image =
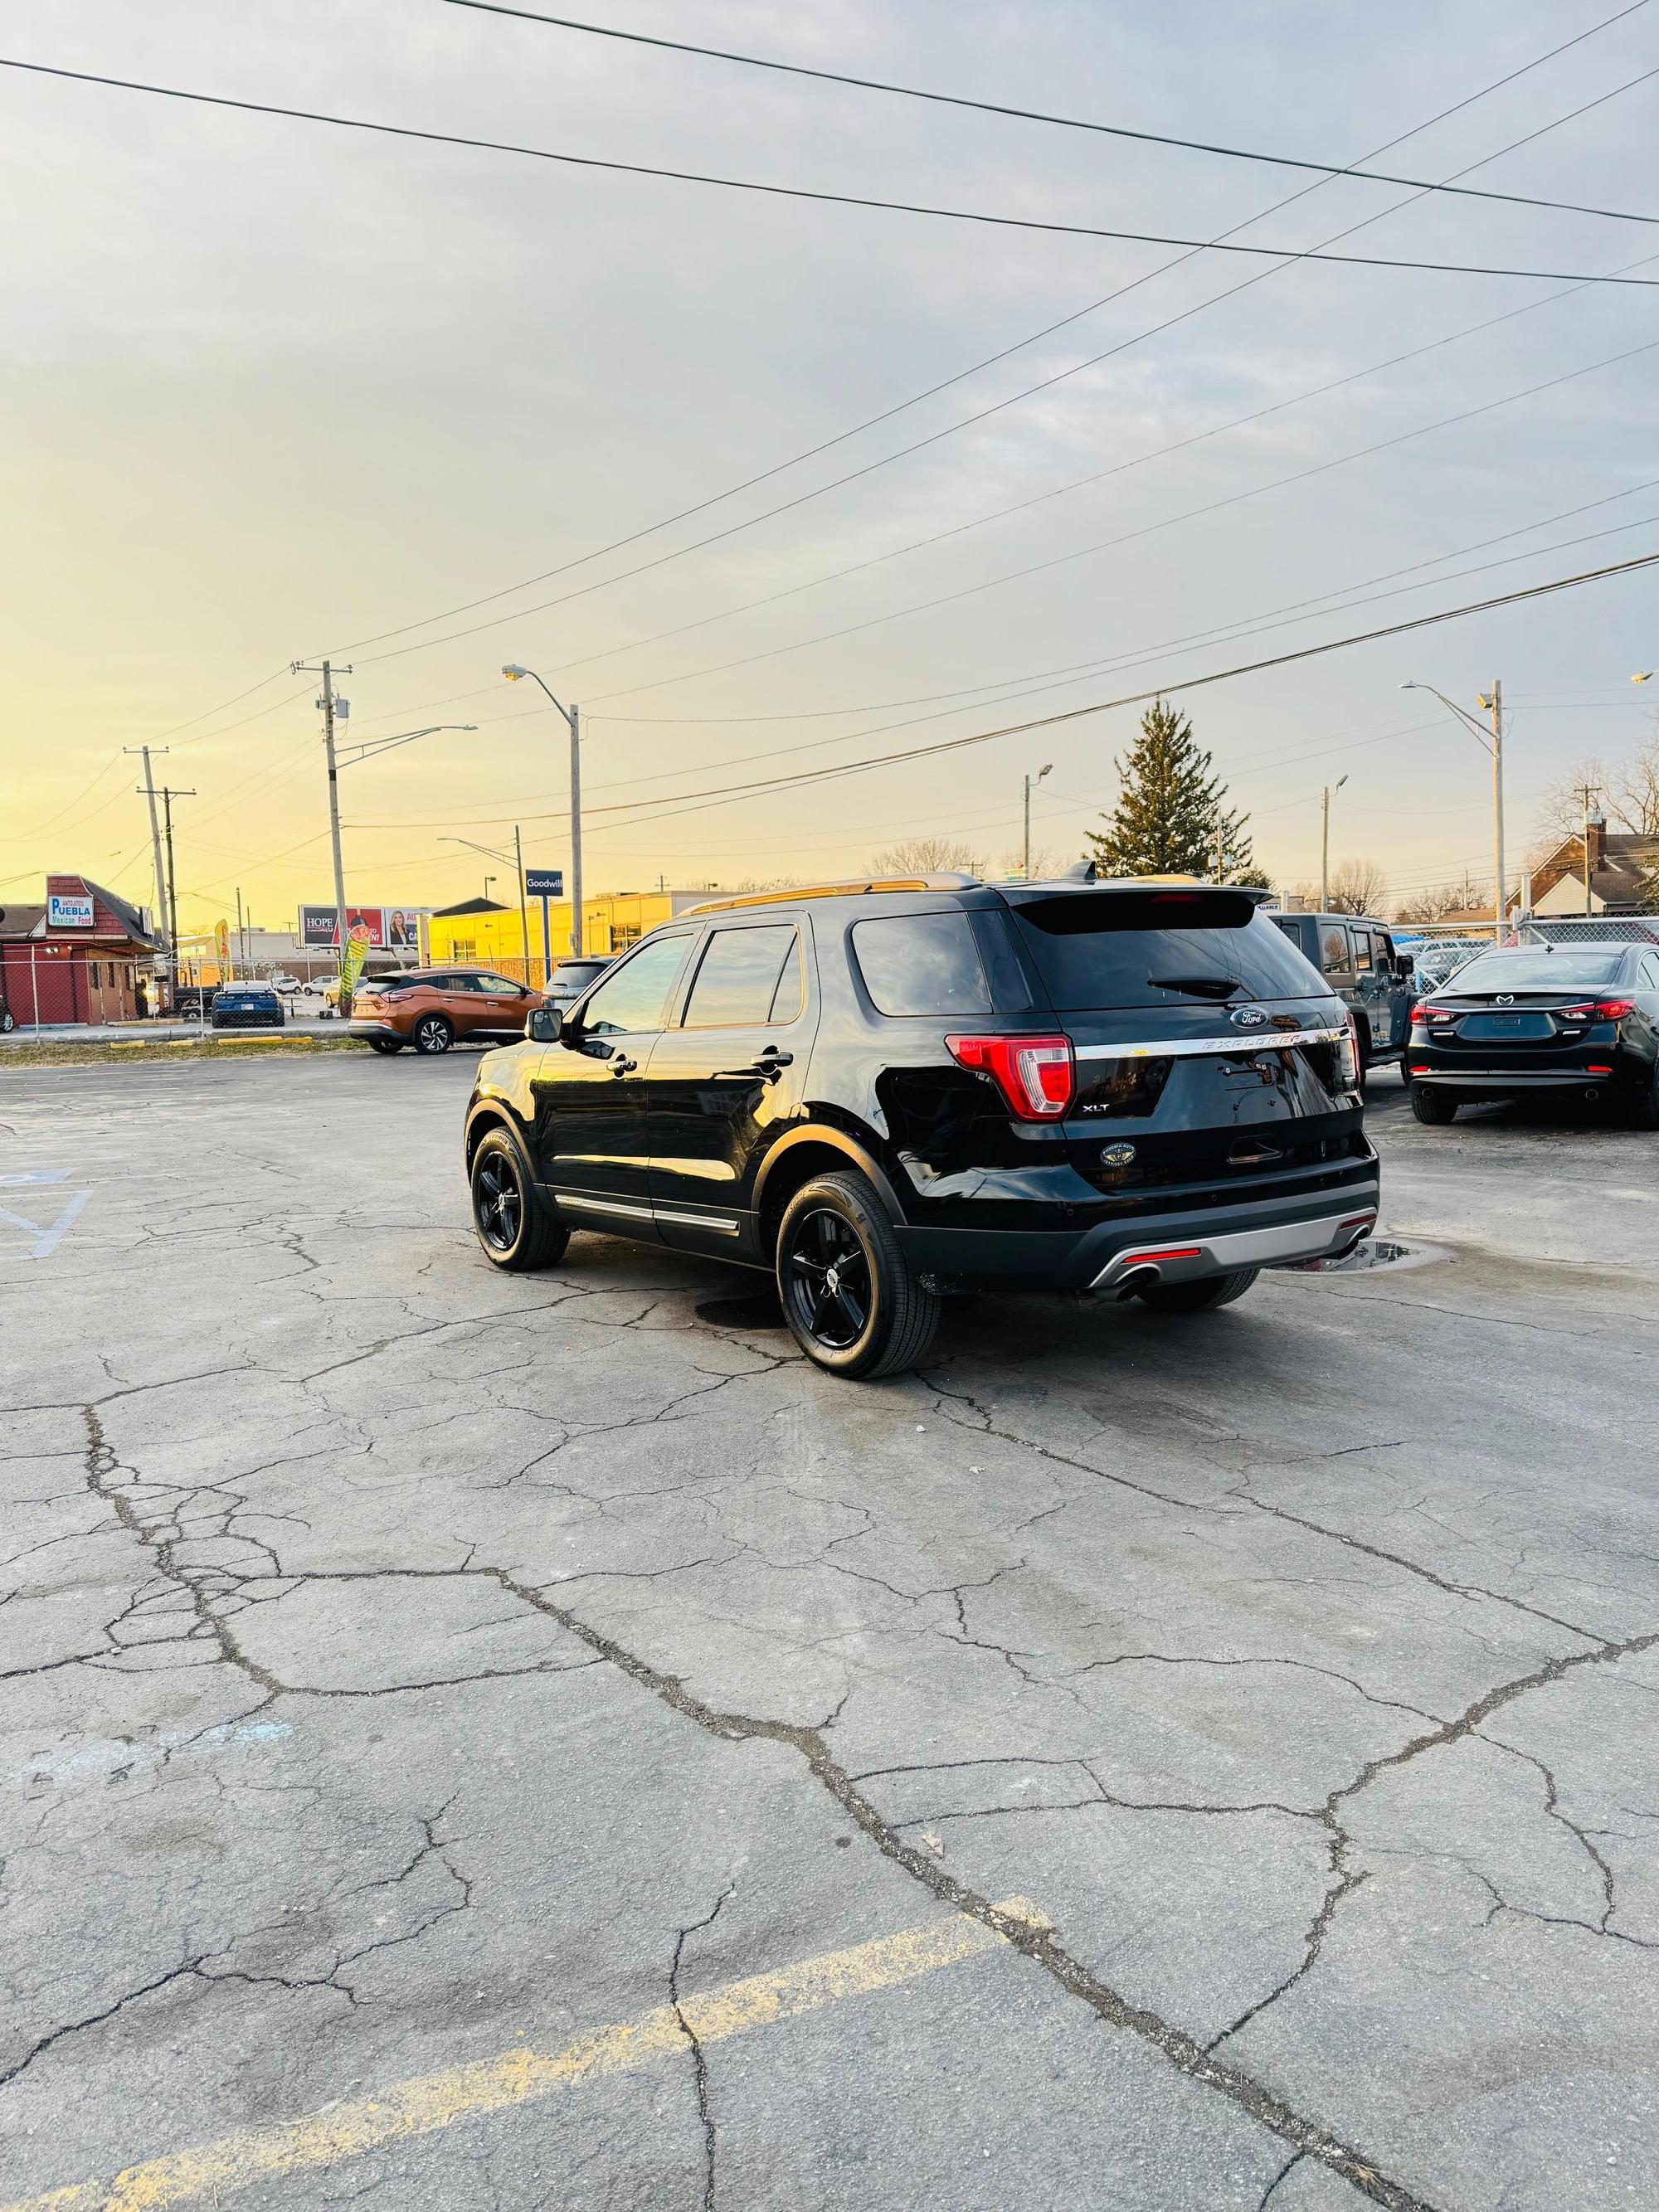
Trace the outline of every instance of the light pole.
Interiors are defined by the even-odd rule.
[[[1503,742],[1501,680],[1495,678],[1490,693],[1477,695],[1478,704],[1490,714],[1490,736],[1475,717],[1433,686],[1407,680],[1400,686],[1401,690],[1426,689],[1468,728],[1490,755],[1492,762],[1495,947],[1504,945],[1506,924],[1505,847],[1503,780]]]
[[[537,672],[517,664],[504,664],[501,672],[507,681],[535,680],[567,724],[569,735],[569,766],[572,910],[571,952],[580,957],[584,950],[580,738],[580,710],[574,703],[567,709]]]
[[[1034,782],[1038,784],[1052,771],[1053,763],[1043,764],[1034,779],[1028,772],[1024,777],[1024,821],[1023,873],[1025,880],[1030,881],[1031,864],[1030,836],[1030,802]]]
[[[1322,870],[1321,884],[1321,914],[1327,912],[1329,907],[1329,872],[1328,862],[1330,804],[1334,792],[1340,790],[1349,779],[1346,773],[1335,784],[1322,787]]]
[[[456,836],[440,836],[438,842],[457,843],[486,857],[495,858],[505,864],[510,858],[516,869],[520,895],[520,905],[525,950],[525,982],[526,988],[531,988],[530,954],[527,910],[520,825],[514,824],[514,848],[512,855]],[[487,896],[489,884],[495,878],[485,878]]]

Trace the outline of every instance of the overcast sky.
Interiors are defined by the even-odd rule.
[[[198,720],[298,658],[337,652],[358,737],[474,720],[345,772],[347,889],[354,902],[435,903],[476,892],[488,863],[438,838],[524,839],[533,863],[566,858],[564,727],[499,667],[521,659],[585,707],[589,889],[848,871],[900,836],[957,834],[998,861],[1017,849],[1021,775],[1051,761],[1035,834],[1067,858],[1113,793],[1133,708],[817,786],[696,807],[684,795],[1085,705],[1659,548],[1659,292],[1516,278],[1271,263],[1115,242],[757,197],[217,110],[1,70],[0,538],[6,780],[0,898],[31,896],[45,868],[76,868],[149,900],[147,822],[120,746],[170,735],[184,919],[198,927],[244,901],[270,924],[331,893],[314,682],[286,676]],[[62,67],[624,161],[1127,230],[1309,247],[1364,222],[1336,251],[1581,272],[1659,274],[1659,228],[1332,180],[773,75],[420,0],[13,0],[7,52]],[[1613,13],[1616,2],[1049,5],[586,0],[591,20],[1143,129],[1342,163],[1358,160]],[[1278,878],[1317,873],[1321,784],[1349,776],[1333,809],[1333,855],[1376,858],[1401,889],[1491,865],[1486,761],[1410,677],[1469,701],[1498,673],[1512,706],[1510,851],[1528,842],[1540,787],[1582,753],[1627,754],[1653,725],[1629,674],[1659,661],[1655,572],[1206,689],[1182,699]],[[1390,151],[1382,167],[1436,180],[1541,131],[1468,182],[1655,216],[1659,30],[1650,3]],[[898,407],[882,424],[617,552],[585,557]],[[1115,347],[1115,356],[965,428],[952,426]],[[1009,347],[1009,357],[913,405],[902,404]],[[534,577],[544,580],[445,622],[428,619]]]

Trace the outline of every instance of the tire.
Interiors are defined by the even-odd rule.
[[[1458,1100],[1422,1082],[1413,1082],[1411,1086],[1411,1103],[1413,1114],[1419,1122],[1431,1126],[1443,1126],[1454,1121],[1458,1108]]]
[[[501,1129],[487,1130],[473,1155],[470,1176],[474,1225],[481,1249],[492,1265],[506,1272],[524,1272],[551,1266],[562,1258],[569,1241],[570,1229],[553,1215],[537,1193],[516,1146]]]
[[[869,1180],[855,1171],[835,1171],[811,1178],[790,1200],[779,1226],[775,1263],[780,1297],[787,1324],[806,1356],[826,1372],[850,1379],[872,1380],[912,1369],[925,1355],[942,1313],[940,1297],[923,1287],[909,1267],[888,1215]],[[823,1287],[833,1275],[835,1288]]]
[[[398,1053],[404,1048],[400,1040],[375,1037],[368,1040],[372,1050],[380,1054],[390,1056]]]
[[[1633,1130],[1643,1132],[1659,1131],[1659,1062],[1656,1062],[1644,1084],[1632,1094],[1626,1113],[1627,1126]]]
[[[424,1055],[447,1054],[453,1045],[455,1034],[453,1025],[444,1015],[428,1012],[416,1023],[413,1039],[416,1050]]]
[[[1169,1314],[1189,1314],[1211,1310],[1231,1304],[1243,1296],[1256,1280],[1260,1270],[1252,1268],[1196,1281],[1152,1286],[1136,1295],[1152,1310]]]

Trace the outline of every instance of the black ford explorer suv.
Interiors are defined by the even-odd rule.
[[[812,1360],[840,1375],[872,1378],[920,1360],[950,1297],[981,1289],[1090,1291],[1191,1314],[1236,1299],[1264,1266],[1346,1252],[1372,1227],[1378,1203],[1378,1161],[1364,1134],[1352,1021],[1320,974],[1259,910],[1264,893],[1164,878],[1096,883],[1086,864],[1066,880],[990,885],[961,875],[805,889],[706,905],[654,930],[568,1009],[536,1012],[526,1042],[484,1056],[465,1120],[465,1151],[477,1236],[489,1261],[511,1270],[556,1262],[573,1229],[602,1230],[775,1272],[789,1327]]]

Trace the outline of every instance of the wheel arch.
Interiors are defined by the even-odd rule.
[[[816,1124],[787,1134],[769,1152],[757,1179],[754,1206],[763,1255],[770,1251],[781,1216],[795,1192],[817,1174],[854,1167],[865,1176],[873,1186],[892,1220],[902,1224],[906,1212],[892,1182],[870,1150],[846,1133],[828,1125]]]

